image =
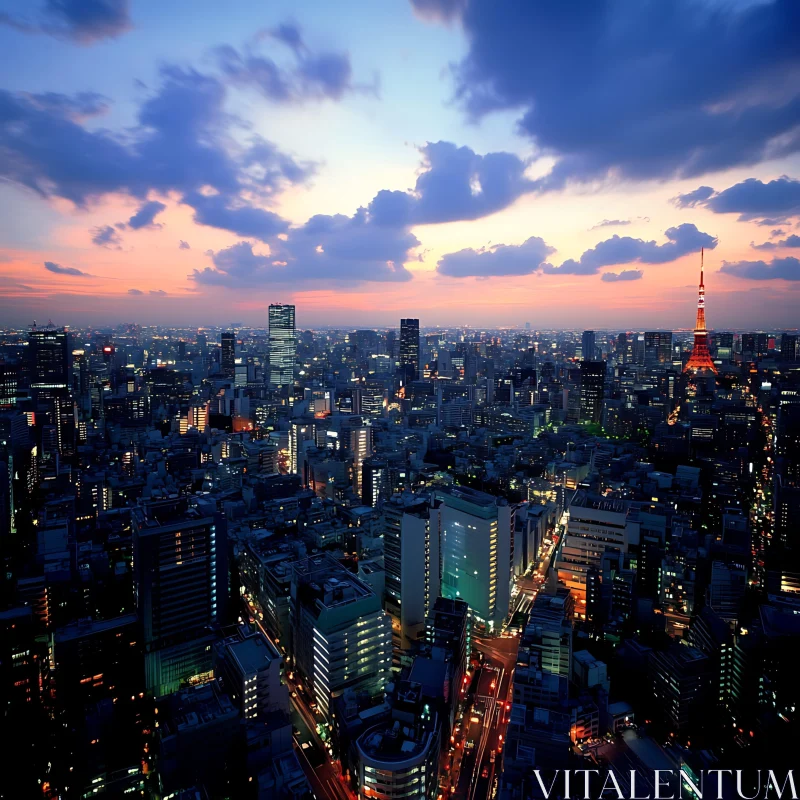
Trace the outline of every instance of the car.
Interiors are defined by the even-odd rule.
[[[488,767],[484,766],[480,776],[483,778],[488,778]]]
[[[495,763],[496,757],[496,752],[493,748],[490,752],[490,763]]]

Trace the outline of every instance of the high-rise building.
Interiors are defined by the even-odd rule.
[[[434,603],[440,592],[440,544],[439,515],[432,513],[429,497],[399,494],[384,505],[384,550],[386,609],[394,621],[393,630],[397,635],[394,643],[397,650],[409,650],[413,641],[423,638],[426,617],[431,613]]]
[[[585,361],[580,362],[580,376],[581,380],[580,393],[580,420],[600,424],[602,418],[603,402],[606,365],[604,361]]]
[[[29,332],[27,354],[28,358],[29,384],[32,390],[42,389],[46,390],[59,389],[66,389],[70,384],[70,359],[69,338],[66,330],[49,326],[42,329],[34,328]]]
[[[672,332],[658,331],[649,331],[644,333],[645,339],[645,366],[667,365],[671,363],[672,359]]]
[[[226,378],[233,379],[235,375],[235,354],[236,334],[230,331],[221,333],[221,351],[220,364],[222,373]]]
[[[269,712],[289,712],[289,699],[288,690],[281,680],[283,658],[273,643],[260,631],[248,632],[246,628],[240,628],[236,635],[219,642],[215,647],[215,676],[222,679],[224,690],[239,707],[245,719],[255,719]]]
[[[348,571],[329,554],[319,554],[295,563],[292,572],[291,604],[294,661],[296,669],[304,676],[324,716],[329,719],[332,708],[332,698],[349,689],[375,696],[380,696],[391,674],[392,648],[391,619],[382,608],[381,599],[368,585]]]
[[[559,581],[571,590],[576,604],[576,613],[580,616],[585,614],[587,573],[592,568],[602,573],[603,569],[602,558],[607,550],[628,553],[630,545],[639,545],[639,523],[629,518],[630,507],[625,501],[588,495],[583,492],[577,492],[569,507],[569,519],[563,541],[555,565]]]
[[[420,356],[419,319],[401,319],[400,342],[400,355],[399,359],[400,369],[404,383],[408,383],[417,379],[419,374]]]
[[[367,729],[356,741],[359,769],[359,800],[434,800],[439,796],[438,765],[441,740],[441,721],[432,701],[424,696],[422,684],[411,680],[400,680],[397,685],[390,718]]]
[[[214,516],[191,506],[186,498],[150,502],[132,510],[134,581],[136,604],[142,631],[142,642],[145,652],[145,683],[149,694],[159,697],[177,690],[184,681],[211,671],[211,626],[221,621],[227,589],[227,553],[225,527],[215,522]]]
[[[704,250],[701,250],[701,267],[696,324],[694,335],[694,343],[692,353],[684,368],[684,372],[709,372],[716,374],[717,370],[711,357],[708,346],[708,334],[706,329],[703,266]]]
[[[431,510],[432,520],[438,514],[442,545],[442,596],[451,599],[458,598],[468,603],[473,617],[478,626],[489,630],[498,629],[508,615],[513,565],[513,543],[516,507],[491,495],[465,487],[436,488],[434,499],[440,501],[438,507]]]
[[[781,346],[780,350],[782,360],[792,362],[797,360],[798,356],[798,338],[797,334],[792,334],[784,333],[781,337]]]
[[[271,304],[269,308],[269,362],[270,372],[269,381],[271,386],[275,387],[279,386],[292,385],[294,381],[294,370],[297,348],[295,322],[295,305]]]
[[[595,331],[589,330],[585,330],[582,335],[582,359],[591,361],[595,360],[596,354],[596,338]]]

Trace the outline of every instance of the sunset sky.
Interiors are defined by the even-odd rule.
[[[328,0],[0,0],[0,327],[51,318],[57,324],[265,324],[269,302],[295,302],[300,327],[392,325],[402,316],[419,316],[422,325],[524,325],[572,328],[692,327],[701,247],[705,247],[708,324],[718,329],[796,327],[800,313],[800,2],[793,0]]]

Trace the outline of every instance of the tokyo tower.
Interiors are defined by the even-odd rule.
[[[705,318],[704,282],[703,273],[704,247],[701,251],[701,267],[696,324],[694,332],[694,343],[692,353],[684,368],[684,372],[697,372],[701,370],[709,370],[717,375],[717,370],[711,357],[708,346],[708,337]]]

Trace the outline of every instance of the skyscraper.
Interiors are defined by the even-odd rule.
[[[270,385],[274,387],[288,385],[292,385],[294,381],[294,367],[296,355],[295,305],[271,304],[269,308],[269,345]]]
[[[215,640],[208,627],[220,622],[227,587],[226,547],[224,526],[216,524],[213,516],[190,506],[186,497],[148,503],[132,510],[134,580],[136,604],[140,622],[145,653],[145,680],[148,693],[158,697],[177,690],[183,681],[211,670],[211,643]]]
[[[645,349],[644,353],[646,366],[665,365],[671,363],[672,357],[672,332],[660,331],[649,331],[644,333],[645,339]]]
[[[580,365],[581,386],[580,391],[580,420],[595,423],[600,423],[602,416],[604,389],[606,366],[604,361],[591,361],[583,360]]]
[[[222,374],[227,378],[233,379],[235,375],[235,348],[236,336],[234,332],[230,331],[221,333],[221,357],[220,362]]]
[[[436,489],[434,497],[442,503],[431,511],[431,527],[435,528],[434,517],[438,514],[442,540],[442,596],[467,602],[478,626],[494,631],[504,622],[509,610],[512,569],[512,550],[516,507],[490,495],[464,486]]]
[[[591,361],[595,360],[596,346],[596,341],[595,332],[591,330],[585,330],[582,335],[582,359]]]
[[[440,546],[439,515],[432,512],[429,497],[398,494],[383,506],[384,521],[385,607],[397,624],[393,629],[400,634],[395,646],[401,650],[408,650],[414,641],[423,637],[426,617],[432,612],[434,602],[440,593]]]
[[[325,718],[330,718],[332,699],[348,688],[375,697],[382,693],[391,673],[391,620],[381,607],[381,599],[368,585],[341,566],[331,555],[323,553],[293,564],[291,590],[291,616],[295,667],[305,678]]]
[[[405,384],[417,379],[419,373],[420,340],[419,335],[419,319],[401,319],[400,344],[400,369]]]
[[[44,389],[68,389],[70,378],[70,354],[67,330],[49,326],[43,329],[35,328],[29,332],[27,353],[28,359],[29,381],[31,390]]]

